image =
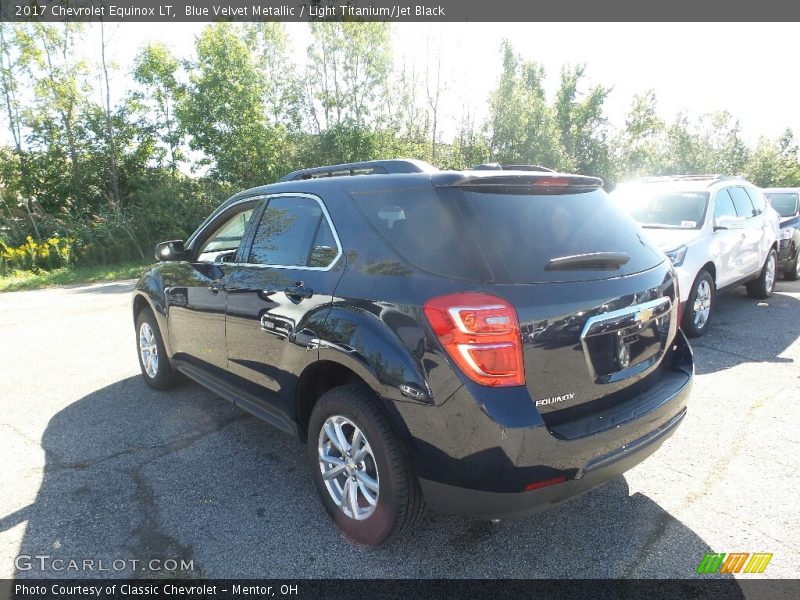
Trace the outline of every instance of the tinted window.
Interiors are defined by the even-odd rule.
[[[790,217],[795,215],[798,210],[798,193],[773,193],[775,192],[765,194],[773,207],[781,217]]]
[[[749,218],[755,215],[756,213],[752,203],[749,197],[742,187],[734,187],[729,190],[737,212],[740,217]]]
[[[253,208],[243,206],[234,214],[223,220],[222,224],[212,233],[201,247],[198,253],[198,262],[213,262],[219,260],[225,255],[235,254],[239,247],[242,238],[253,212]]]
[[[300,197],[278,197],[270,200],[264,212],[256,232],[248,261],[249,263],[282,266],[301,266],[324,267],[329,265],[338,253],[338,248],[332,234],[330,227],[319,203],[313,199]]]
[[[714,215],[715,219],[719,219],[721,217],[736,217],[738,216],[731,197],[727,189],[723,189],[718,192],[716,196]]]
[[[755,210],[755,214],[761,214],[766,208],[767,203],[762,193],[758,190],[754,188],[745,188],[746,193],[747,193],[751,200]]]
[[[413,265],[427,272],[450,277],[473,280],[477,277],[474,268],[466,254],[463,231],[459,231],[454,221],[454,216],[432,187],[389,190],[352,193],[353,197],[362,212],[396,252]]]
[[[501,194],[476,191],[457,191],[456,195],[465,217],[489,263],[496,280],[501,282],[522,283],[589,280],[615,277],[648,269],[660,263],[663,255],[644,238],[638,225],[601,190],[585,193],[550,195]],[[600,252],[623,253],[629,256],[628,262],[611,268],[590,267],[559,269],[547,264],[553,259]]]

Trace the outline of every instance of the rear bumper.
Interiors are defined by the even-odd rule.
[[[594,459],[582,467],[575,479],[531,491],[515,493],[502,493],[468,489],[421,479],[420,484],[429,509],[446,514],[465,514],[490,518],[505,518],[537,513],[580,495],[600,485],[632,468],[654,453],[676,430],[686,414],[685,408],[661,427],[625,446]]]
[[[465,386],[439,407],[429,407],[420,415],[404,414],[407,423],[417,423],[410,446],[412,458],[427,505],[433,511],[449,514],[466,514],[494,518],[537,512],[581,494],[623,473],[653,454],[677,428],[685,416],[687,400],[692,388],[694,368],[691,350],[683,333],[678,331],[669,356],[664,359],[662,377],[635,396],[595,413],[548,429],[527,392],[514,393],[514,387],[496,391],[497,397],[483,392],[480,404]],[[563,482],[525,492],[528,486],[555,480]]]

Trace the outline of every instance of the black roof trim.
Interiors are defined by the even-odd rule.
[[[322,166],[298,170],[287,174],[278,181],[282,182],[329,177],[382,174],[395,174],[414,173],[437,172],[437,168],[423,161],[412,159],[392,159],[390,160],[380,160]]]

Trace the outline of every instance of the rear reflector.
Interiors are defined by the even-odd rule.
[[[423,308],[425,315],[435,334],[450,357],[467,377],[482,385],[495,387],[525,385],[525,380],[519,324],[515,309],[504,299],[483,293],[467,292],[432,298],[425,303]]]
[[[527,484],[524,489],[526,491],[530,491],[541,488],[546,487],[560,483],[566,481],[566,477],[562,475],[557,477]]]

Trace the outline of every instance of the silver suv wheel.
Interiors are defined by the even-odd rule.
[[[368,519],[374,512],[378,501],[379,491],[379,476],[376,461],[368,440],[357,425],[344,416],[334,415],[327,419],[320,430],[318,446],[319,458],[319,466],[325,486],[333,501],[347,517],[357,520]]]
[[[703,328],[708,320],[709,314],[711,309],[712,289],[707,280],[701,280],[698,284],[693,309],[693,319],[695,327],[699,330]]]
[[[776,260],[775,256],[772,252],[768,257],[766,266],[765,281],[765,288],[770,295],[774,289],[775,282],[776,276]]]
[[[157,376],[159,362],[158,349],[155,337],[151,327],[147,322],[143,322],[140,327],[139,334],[139,348],[142,365],[148,377],[153,379]]]

